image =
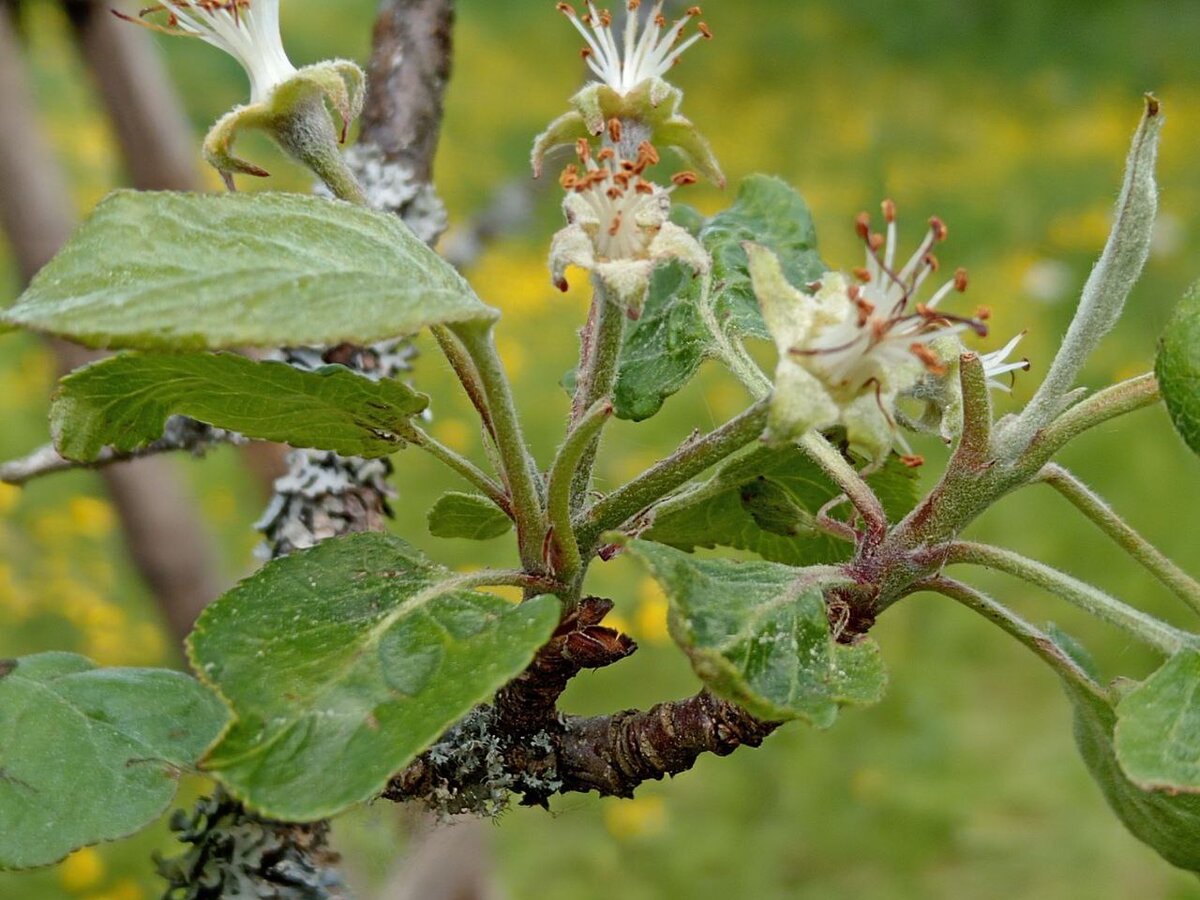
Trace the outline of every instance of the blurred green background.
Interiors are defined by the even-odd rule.
[[[736,0],[711,0],[704,12],[718,39],[689,52],[676,72],[688,114],[711,138],[732,183],[757,170],[781,175],[798,187],[813,207],[826,260],[842,269],[858,264],[852,215],[894,196],[910,246],[934,212],[951,225],[942,262],[971,269],[970,302],[994,309],[992,349],[1021,329],[1034,371],[1018,379],[1012,399],[1026,399],[1049,361],[1108,226],[1124,155],[1146,90],[1156,90],[1168,114],[1161,167],[1162,217],[1152,260],[1120,327],[1091,362],[1086,381],[1093,386],[1146,371],[1173,302],[1200,272],[1194,248],[1200,238],[1200,5],[1193,0]],[[513,898],[769,898],[1200,898],[1196,877],[1174,871],[1122,830],[1091,783],[1072,746],[1067,706],[1051,674],[997,631],[938,597],[917,597],[888,613],[877,630],[894,678],[881,707],[846,714],[828,734],[788,726],[762,749],[702,763],[672,783],[647,785],[632,802],[560,798],[550,811],[513,810],[489,829],[500,885]],[[92,476],[71,474],[20,491],[0,486],[0,656],[73,649],[108,665],[178,664],[178,658],[119,543],[113,511]],[[525,176],[529,143],[579,84],[578,38],[547,0],[460,0],[457,62],[436,178],[456,223],[470,218],[500,185]],[[556,446],[567,404],[555,382],[571,364],[586,298],[580,290],[563,297],[549,285],[543,253],[557,221],[553,191],[546,191],[531,227],[490,247],[469,274],[483,298],[506,311],[499,338],[541,460]],[[1063,456],[1174,559],[1199,570],[1200,468],[1157,409],[1099,429]],[[44,120],[84,212],[123,178],[114,144],[54,6],[35,0],[27,11],[26,34]],[[1035,488],[1005,501],[974,529],[975,536],[1028,552],[1187,626],[1169,597],[1046,489]],[[617,614],[643,650],[616,670],[579,678],[566,703],[571,711],[598,712],[686,695],[696,681],[665,635],[665,601],[630,560],[598,567],[594,590],[617,598]],[[124,844],[82,851],[54,870],[0,878],[2,898],[140,900],[161,891],[145,858],[169,843],[161,826]],[[738,411],[747,398],[731,380],[711,368],[649,424],[614,426],[601,470],[609,486],[640,471],[694,427],[707,428]],[[199,463],[178,461],[206,521],[220,539],[228,579],[250,572],[260,494],[232,451]],[[0,457],[16,456],[44,441],[53,364],[39,342],[19,335],[0,342]],[[364,59],[374,4],[368,0],[286,0],[284,38],[297,64],[333,55]],[[398,531],[455,567],[506,561],[514,550],[507,539],[479,545],[433,539],[424,529],[424,509],[454,482],[426,458],[409,451],[398,458]],[[246,92],[234,62],[197,42],[161,40],[197,135]],[[1155,661],[1126,640],[1027,587],[997,577],[976,580],[1036,620],[1052,619],[1085,639],[1111,675],[1146,673]],[[334,829],[352,878],[367,891],[395,865],[404,843],[394,810],[383,804],[340,819]],[[414,380],[435,398],[434,433],[465,452],[479,452],[476,429],[437,352],[424,352]],[[274,162],[272,188],[307,189],[306,176],[255,143]],[[18,281],[0,244],[0,303],[15,297]],[[709,212],[729,201],[713,188],[693,188],[689,200]],[[931,475],[945,454],[924,446]]]

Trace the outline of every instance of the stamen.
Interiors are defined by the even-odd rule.
[[[689,186],[697,183],[699,179],[697,174],[690,171],[685,171],[673,175],[671,181],[677,187]]]

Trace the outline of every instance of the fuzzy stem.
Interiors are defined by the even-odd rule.
[[[858,472],[826,438],[818,432],[811,430],[799,442],[799,446],[846,495],[862,516],[870,532],[880,537],[887,531],[887,518],[881,502],[867,483]]]
[[[477,369],[462,345],[449,328],[443,325],[437,325],[430,328],[444,356],[451,367],[488,432],[494,438],[495,430]]]
[[[1073,659],[1061,650],[1049,636],[997,601],[974,588],[944,576],[930,579],[918,585],[917,589],[935,592],[954,600],[975,612],[999,627],[1031,651],[1061,675],[1088,686],[1098,694],[1101,690]]]
[[[587,416],[596,403],[611,396],[615,384],[625,325],[625,314],[618,304],[612,302],[599,279],[593,279],[594,292],[592,310],[583,342],[577,387],[572,404],[571,424],[574,428]],[[601,428],[593,435],[581,454],[571,484],[570,501],[572,514],[582,507],[591,485],[595,461],[599,447]]]
[[[548,484],[548,512],[560,558],[556,569],[565,582],[573,582],[583,569],[582,556],[573,530],[571,503],[574,478],[582,461],[590,451],[594,452],[595,441],[614,410],[612,402],[606,398],[596,402],[570,431],[552,466]]]
[[[427,432],[414,424],[410,423],[399,432],[401,437],[432,456],[460,475],[488,497],[497,506],[511,516],[513,507],[504,489],[473,463],[437,440]]]
[[[317,175],[336,198],[361,206],[369,206],[368,198],[341,153],[337,135],[323,100],[315,99],[299,105],[288,116],[281,119],[274,134],[275,139],[286,152]]]
[[[1036,436],[1020,464],[1021,468],[1030,472],[1031,477],[1051,456],[1068,443],[1085,432],[1118,417],[1134,412],[1159,402],[1161,394],[1156,377],[1150,372],[1103,389],[1071,408]]]
[[[1039,480],[1055,489],[1133,558],[1173,592],[1195,612],[1200,614],[1200,583],[1180,568],[1127,523],[1095,492],[1064,468],[1056,464],[1049,464],[1040,473]]]
[[[544,571],[542,551],[546,525],[537,481],[536,466],[523,436],[509,382],[498,354],[490,326],[462,325],[453,329],[476,367],[495,429],[497,447],[512,503],[512,509],[517,528],[522,563],[528,572],[539,574]]]
[[[767,401],[760,401],[734,419],[702,438],[689,440],[674,453],[589,508],[577,523],[577,531],[580,547],[589,552],[603,532],[620,526],[690,480],[760,437],[767,421]]]
[[[944,561],[948,564],[971,564],[995,569],[1042,588],[1091,614],[1120,628],[1139,640],[1169,656],[1186,647],[1198,644],[1196,637],[1173,627],[1129,606],[1095,587],[1044,564],[1005,549],[970,542],[957,542],[950,545]]]

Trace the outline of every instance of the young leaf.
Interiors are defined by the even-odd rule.
[[[841,492],[798,447],[769,448],[760,447],[723,465],[712,478],[692,494],[667,502],[643,537],[690,552],[697,547],[725,546],[751,551],[771,561],[801,566],[847,559],[849,545],[813,528],[814,517],[822,507]],[[893,459],[868,479],[893,521],[903,517],[915,504],[917,497],[916,474]]]
[[[372,381],[343,367],[331,366],[309,373],[280,362],[260,362],[224,352],[217,355],[125,354],[98,362],[65,377],[52,403],[51,426],[58,451],[70,460],[91,461],[108,445],[123,452],[138,449],[162,437],[165,421],[176,413],[251,437],[350,455],[377,457],[394,452],[403,442],[395,430],[409,417],[422,412],[429,400],[396,380]]]
[[[719,355],[722,344],[748,337],[769,338],[751,286],[743,243],[749,239],[776,252],[791,283],[802,285],[819,278],[825,270],[816,249],[816,237],[811,216],[802,198],[782,180],[758,175],[743,182],[734,206],[712,218],[699,232],[699,240],[713,256],[713,288],[706,305],[702,303],[702,283],[677,265],[664,267],[655,274],[641,319],[628,327],[614,396],[618,417],[639,421],[655,415],[666,399],[688,383],[705,360]]]
[[[1175,655],[1151,677],[1123,696],[1116,709],[1115,747],[1122,769],[1131,780],[1147,791],[1200,794],[1200,652],[1188,650]]]
[[[190,768],[221,731],[227,715],[218,698],[194,680],[178,672],[144,669],[99,669],[83,657],[64,653],[51,653],[0,662],[0,869],[50,865],[80,847],[129,835],[159,817],[176,794],[178,770]]]
[[[462,588],[464,578],[434,565],[399,538],[369,532],[323,542],[312,549],[272,562],[207,608],[188,642],[190,657],[197,672],[225,698],[236,716],[233,725],[203,763],[236,797],[263,815],[293,822],[326,818],[379,793],[392,775],[419,754],[449,726],[525,668],[559,622],[560,602],[546,595],[515,606],[498,597]]]
[[[1074,708],[1076,741],[1084,761],[1112,809],[1128,830],[1174,866],[1200,874],[1200,795],[1147,790],[1137,784],[1125,773],[1114,745],[1114,729],[1118,727],[1117,715],[1107,700],[1078,680],[1064,676],[1063,682]]]
[[[459,538],[482,541],[496,538],[508,533],[512,528],[512,520],[485,496],[455,492],[450,492],[440,497],[428,514],[429,531],[433,536],[443,538]]]
[[[105,199],[61,251],[39,274],[1,321],[97,347],[123,349],[230,349],[238,347],[352,343],[363,344],[414,333],[429,325],[492,320],[499,314],[482,304],[458,273],[414,235],[397,217],[322,198],[276,193],[214,195],[120,191]]]
[[[1200,281],[1190,288],[1176,310],[1160,343],[1156,367],[1156,372],[1165,401],[1176,429],[1193,451],[1200,455]]]
[[[831,632],[823,591],[844,581],[833,570],[799,569],[775,564],[698,558],[648,541],[626,540],[627,549],[644,562],[665,590],[671,603],[670,627],[673,638],[689,656],[696,674],[717,694],[739,704],[761,719],[775,721],[801,718],[822,729],[832,725],[842,705],[871,705],[881,699],[888,681],[877,645],[868,638],[852,644],[839,644]]]

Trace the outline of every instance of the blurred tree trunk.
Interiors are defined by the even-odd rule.
[[[154,596],[174,640],[181,642],[202,608],[219,593],[217,560],[208,534],[203,531],[194,513],[194,504],[166,459],[145,459],[134,464],[109,467],[101,475],[118,512],[130,555]],[[4,123],[6,138],[0,142],[0,222],[8,235],[22,279],[28,281],[57,251],[73,230],[76,218],[65,176],[40,132],[29,84],[9,9],[0,10],[0,120]],[[85,349],[60,342],[51,342],[60,371],[68,371],[96,357]]]

